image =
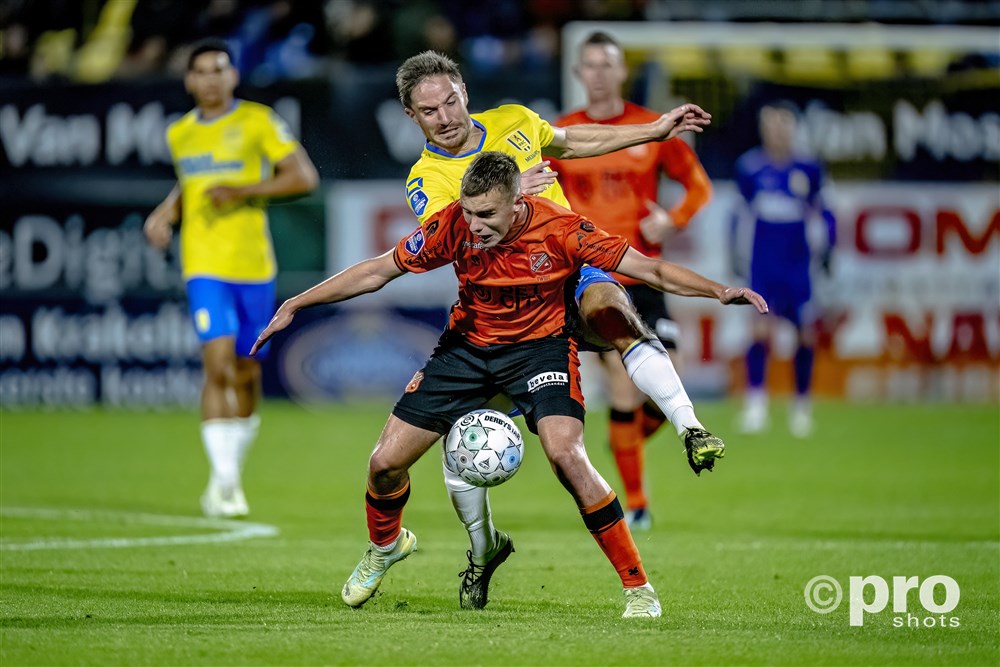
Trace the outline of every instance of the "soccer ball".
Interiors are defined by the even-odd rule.
[[[444,442],[444,464],[448,470],[474,486],[485,487],[496,486],[510,479],[518,470],[522,461],[524,448],[521,434],[514,422],[505,414],[489,409],[480,409],[466,414],[453,425]]]

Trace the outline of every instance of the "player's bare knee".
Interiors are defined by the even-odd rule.
[[[571,439],[567,438],[545,447],[546,454],[557,476],[564,477],[568,479],[574,478],[582,466],[590,466],[582,442],[575,442]]]
[[[205,384],[217,387],[229,387],[233,385],[235,381],[235,369],[228,364],[224,363],[208,363],[203,366],[204,380]]]
[[[378,447],[369,458],[369,482],[373,490],[380,494],[390,493],[401,487],[406,478],[407,470],[406,466],[400,466],[398,462]]]

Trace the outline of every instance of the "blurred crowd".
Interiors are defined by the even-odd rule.
[[[4,0],[0,5],[0,74],[28,76],[39,81],[54,77],[87,82],[181,73],[189,45],[202,37],[224,37],[232,46],[242,77],[255,83],[319,75],[339,62],[362,64],[393,63],[429,47],[460,59],[468,66],[487,70],[514,65],[527,67],[549,64],[557,57],[559,29],[568,19],[642,20],[650,2],[639,0],[492,0],[486,4],[457,0],[197,0]]]
[[[820,21],[866,20],[993,23],[998,17],[1000,4],[961,0],[934,4],[921,0],[870,0],[862,2],[796,2],[769,0],[752,3],[730,0],[492,0],[483,3],[461,0],[0,0],[0,75],[88,82],[182,73],[189,45],[203,37],[223,37],[231,44],[243,79],[261,86],[278,79],[319,77],[340,63],[367,64],[395,63],[428,47],[457,58],[465,68],[487,72],[506,67],[532,68],[550,65],[558,59],[560,29],[569,20],[797,20]]]

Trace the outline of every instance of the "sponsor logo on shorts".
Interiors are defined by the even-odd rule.
[[[405,393],[413,393],[417,391],[424,378],[424,374],[422,370],[416,372],[413,377],[408,384],[405,389]]]
[[[580,229],[586,232],[595,232],[595,226],[590,221],[586,220],[582,220],[580,223]]]
[[[424,246],[424,234],[422,228],[416,231],[405,241],[404,246],[407,252],[412,255],[418,255]]]
[[[195,322],[196,330],[200,333],[207,333],[211,327],[211,319],[209,311],[204,308],[198,308],[195,314]]]
[[[547,372],[535,376],[528,380],[528,388],[529,392],[534,392],[544,387],[555,385],[568,385],[568,374],[563,372]]]

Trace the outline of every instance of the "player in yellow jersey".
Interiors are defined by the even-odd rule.
[[[568,202],[542,154],[564,159],[592,157],[647,142],[668,140],[685,131],[700,132],[712,117],[695,104],[683,105],[649,123],[626,125],[581,124],[563,128],[552,126],[527,107],[508,105],[469,115],[468,95],[457,64],[439,53],[427,51],[407,59],[397,71],[396,84],[405,113],[419,125],[428,142],[407,178],[406,192],[409,206],[422,223],[459,197],[462,174],[475,157],[485,151],[498,151],[513,156],[522,172],[522,192],[544,196],[568,208]],[[643,322],[620,285],[608,274],[592,267],[584,267],[575,294],[585,331],[619,352],[631,380],[670,417],[690,420],[678,426],[691,467],[696,473],[713,468],[715,460],[724,456],[724,443],[703,429],[694,417],[691,403],[662,344]],[[446,488],[458,514],[470,535],[469,565],[459,591],[462,607],[485,606],[490,576],[513,550],[509,537],[494,530],[486,489],[471,486],[445,469]],[[547,258],[540,254],[537,261],[541,271]]]
[[[267,106],[233,98],[238,76],[225,42],[212,40],[196,44],[189,57],[185,86],[196,102],[195,108],[168,128],[167,138],[178,182],[166,198],[147,218],[144,229],[150,244],[162,249],[169,245],[174,225],[182,221],[180,236],[181,263],[193,322],[202,344],[204,383],[201,399],[202,439],[211,467],[210,481],[200,503],[206,516],[246,516],[248,508],[241,482],[242,466],[260,425],[255,410],[260,394],[260,361],[249,356],[249,350],[274,313],[276,267],[265,208],[268,198],[308,193],[318,185],[318,174],[307,154],[289,132],[284,122]]]

